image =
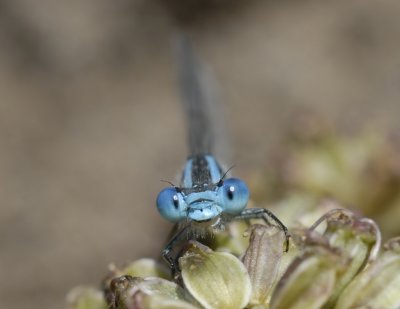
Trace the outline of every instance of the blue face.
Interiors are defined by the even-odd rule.
[[[231,178],[224,180],[221,169],[218,164],[212,156],[206,156],[199,156],[189,159],[185,167],[182,179],[182,188],[176,188],[172,187],[162,190],[157,197],[157,207],[161,215],[166,219],[172,222],[179,222],[187,219],[199,222],[208,221],[219,216],[222,212],[231,215],[238,215],[247,205],[249,198],[249,191],[245,183],[239,179]]]

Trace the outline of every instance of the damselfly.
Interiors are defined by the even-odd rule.
[[[288,251],[289,235],[286,227],[275,215],[265,208],[246,208],[250,194],[247,185],[240,179],[227,177],[229,170],[224,171],[213,155],[215,144],[214,139],[215,135],[212,119],[213,98],[210,94],[209,83],[203,67],[195,56],[188,41],[185,37],[179,37],[177,47],[178,65],[182,91],[188,122],[189,155],[183,170],[180,186],[176,186],[171,183],[171,187],[163,189],[157,197],[157,207],[161,215],[169,221],[178,224],[178,233],[169,241],[162,254],[174,273],[177,269],[177,259],[172,256],[173,247],[181,240],[188,237],[195,238],[201,233],[189,233],[190,229],[201,230],[207,229],[213,231],[222,229],[224,225],[234,220],[246,220],[259,218],[264,220],[267,224],[271,224],[270,218],[282,229],[286,237],[285,251]]]

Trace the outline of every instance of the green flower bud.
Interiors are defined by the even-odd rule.
[[[299,309],[303,308],[312,309],[318,309],[327,301],[333,292],[338,274],[343,272],[345,265],[339,253],[320,241],[320,244],[316,244],[307,246],[303,254],[295,259],[290,265],[276,287],[271,300],[271,308],[276,309]]]
[[[251,284],[249,276],[244,265],[234,256],[230,254],[221,252],[215,252],[197,242],[191,241],[188,248],[183,257],[180,258],[179,263],[185,288],[192,294],[203,307],[207,309],[223,309],[227,308],[232,309],[245,307],[249,300],[251,292]]]
[[[363,308],[383,308],[387,309],[391,308],[395,309],[400,307],[400,239],[399,237],[386,242],[388,243],[384,246],[385,250],[379,258],[363,272],[356,277],[347,287],[343,292],[339,298],[335,308],[338,309]]]
[[[196,307],[196,302],[188,293],[175,283],[159,278],[152,277],[146,278],[132,277],[128,275],[113,279],[110,284],[110,288],[112,297],[108,297],[108,302],[111,309],[130,309],[143,308],[148,309],[157,308],[155,305],[167,308],[172,304],[178,304],[183,308],[191,309]]]
[[[254,225],[251,230],[250,244],[243,258],[243,262],[249,273],[252,286],[252,292],[250,300],[250,305],[257,305],[266,304],[270,296],[272,288],[278,274],[281,259],[283,254],[282,245],[285,241],[285,235],[282,230],[274,226]]]
[[[325,307],[330,308],[334,305],[338,297],[343,290],[356,275],[366,267],[368,263],[374,260],[380,248],[381,239],[380,232],[377,226],[372,220],[364,218],[359,218],[349,211],[341,209],[331,211],[326,214],[312,226],[312,229],[325,220],[327,226],[323,235],[328,241],[330,246],[340,251],[342,259],[348,259],[348,263],[345,272],[341,273],[337,279],[334,290]]]

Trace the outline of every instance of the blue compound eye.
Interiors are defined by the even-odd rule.
[[[181,193],[177,192],[176,188],[166,188],[161,191],[158,196],[156,202],[158,210],[163,217],[167,220],[173,222],[177,222],[181,220],[185,217],[185,212],[184,201]]]
[[[249,191],[246,184],[242,180],[234,178],[231,178],[224,180],[219,193],[221,195],[222,203],[225,212],[231,214],[236,215],[240,213],[246,206],[248,202],[249,198]]]

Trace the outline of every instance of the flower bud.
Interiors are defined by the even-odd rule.
[[[217,309],[221,308],[239,309],[245,307],[249,300],[251,292],[251,284],[249,276],[245,267],[240,260],[231,254],[220,252],[215,252],[203,245],[194,241],[190,241],[188,249],[180,259],[179,263],[182,273],[182,277],[185,287],[198,301],[205,309]]]
[[[385,250],[382,254],[372,265],[359,275],[348,285],[339,298],[335,308],[338,309],[363,308],[400,308],[400,238],[398,237],[387,242],[384,247]]]

